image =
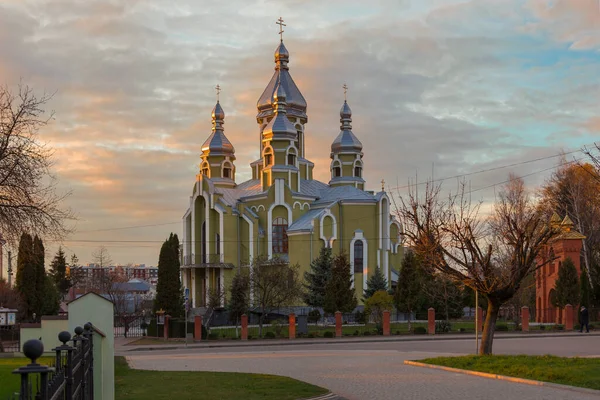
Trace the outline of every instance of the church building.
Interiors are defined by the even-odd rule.
[[[290,75],[290,54],[281,40],[274,53],[275,69],[273,75],[258,100],[256,120],[259,158],[250,164],[252,179],[240,183],[236,181],[235,147],[225,134],[225,111],[218,99],[212,111],[212,131],[201,146],[200,167],[189,197],[189,207],[183,216],[182,269],[183,286],[189,291],[190,306],[194,308],[206,307],[210,289],[228,290],[238,268],[251,268],[251,261],[258,256],[279,257],[301,266],[301,275],[310,268],[311,261],[317,257],[322,247],[332,248],[334,254],[344,252],[348,255],[357,299],[361,299],[369,276],[380,266],[390,285],[399,270],[402,256],[402,232],[400,224],[390,215],[390,198],[383,189],[377,193],[367,190],[364,175],[363,145],[352,129],[352,111],[345,100],[340,109],[340,133],[331,132],[330,177],[328,184],[312,178],[315,164],[309,160],[310,148],[306,147],[308,116],[308,103]]]

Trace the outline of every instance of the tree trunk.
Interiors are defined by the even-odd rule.
[[[408,314],[408,332],[410,333],[412,332],[412,328],[411,313],[413,311],[409,311]]]
[[[488,304],[487,313],[483,329],[480,348],[479,355],[492,355],[492,349],[494,334],[496,326],[496,323],[500,307],[500,304],[496,304],[495,301],[488,299]]]
[[[260,316],[259,319],[259,330],[258,334],[261,339],[262,337],[263,322],[264,316],[264,311],[263,311]]]

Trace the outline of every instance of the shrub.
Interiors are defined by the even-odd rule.
[[[495,328],[495,331],[508,331],[508,326],[505,324],[497,324]]]
[[[377,323],[375,329],[374,334],[377,335],[383,335],[383,327],[382,323]]]
[[[365,324],[366,322],[366,316],[365,312],[362,312],[359,310],[355,312],[355,319],[357,323],[361,324]]]
[[[516,325],[515,327],[515,331],[522,331],[522,326],[520,325]]]
[[[546,326],[544,325],[540,325],[539,328],[541,330],[545,330],[546,328]]]
[[[414,334],[425,334],[427,333],[427,329],[426,328],[421,326],[418,326],[414,328],[413,331]]]
[[[208,335],[208,339],[211,340],[217,340],[218,338],[218,333],[214,332],[212,332]]]
[[[353,334],[353,336],[358,336],[359,335],[359,331],[357,330],[355,330]]]
[[[278,337],[283,337],[284,321],[278,319],[271,322],[271,325],[275,334]]]
[[[334,332],[330,331],[326,331],[325,333],[324,331],[323,337],[326,338],[333,338],[334,336]]]
[[[253,336],[252,335],[248,335],[248,340],[254,339],[253,338]]]
[[[564,330],[564,326],[562,325],[556,325],[552,328],[555,330],[560,331]]]
[[[270,331],[269,331],[264,334],[264,338],[269,339],[274,339],[276,336],[274,332]]]
[[[447,333],[451,331],[451,325],[449,321],[437,321],[435,325],[435,332],[438,333]]]
[[[459,327],[459,332],[463,333],[464,331],[465,333],[466,329],[461,327],[460,329]]]
[[[319,310],[318,309],[314,309],[309,312],[308,317],[307,319],[309,323],[315,323],[319,321],[321,317],[321,314]]]
[[[371,334],[371,332],[367,331],[366,330],[363,334],[363,336],[370,336]]]
[[[400,331],[398,330],[396,331],[395,332],[396,335],[400,335]]]
[[[310,338],[315,338],[315,334],[311,332],[312,333],[308,333],[307,337]]]

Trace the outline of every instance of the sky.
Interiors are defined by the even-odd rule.
[[[585,157],[579,150],[600,139],[600,0],[378,0],[364,1],[264,0],[230,0],[223,2],[200,0],[0,0],[0,83],[15,87],[21,80],[39,93],[55,93],[46,108],[55,112],[54,120],[40,132],[40,139],[55,148],[55,169],[59,192],[72,192],[64,204],[72,209],[78,220],[67,222],[75,231],[61,243],[68,255],[76,253],[81,263],[92,262],[92,252],[104,244],[116,263],[156,265],[161,244],[172,231],[179,234],[199,164],[200,147],[211,131],[211,111],[216,100],[215,85],[221,85],[220,101],[225,113],[225,133],[236,149],[237,183],[250,178],[249,163],[259,158],[256,102],[273,74],[273,53],[279,42],[277,18],[285,19],[284,41],[290,53],[290,72],[307,101],[306,157],[315,163],[315,178],[328,182],[330,145],[339,132],[339,111],[344,99],[342,84],[348,84],[348,102],[353,111],[353,132],[363,143],[366,189],[380,191],[382,178],[391,195],[405,195],[407,182],[467,174],[474,200],[493,201],[494,194],[511,171],[522,176],[532,191],[544,182],[561,159],[558,155],[564,150],[568,161]],[[46,241],[48,263],[60,243]],[[455,188],[457,179],[448,179],[443,187]]]

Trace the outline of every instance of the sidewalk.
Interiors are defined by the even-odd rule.
[[[346,337],[326,339],[315,338],[313,339],[269,339],[241,341],[242,340],[218,341],[207,340],[199,342],[190,342],[187,346],[182,342],[166,342],[165,344],[147,345],[126,345],[125,341],[118,343],[115,340],[115,353],[122,353],[144,351],[175,350],[186,349],[226,348],[241,347],[258,347],[275,346],[298,345],[311,345],[357,343],[396,342],[427,341],[460,340],[474,340],[474,334],[462,334],[417,335],[396,336],[358,337]],[[584,334],[577,331],[571,332],[542,333],[504,332],[496,332],[494,336],[496,340],[506,339],[525,338],[576,337],[581,335],[592,336],[600,336],[600,332],[595,332]]]

